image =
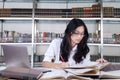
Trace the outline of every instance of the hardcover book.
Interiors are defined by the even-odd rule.
[[[1,71],[0,72],[1,75],[8,78],[22,79],[33,79],[38,80],[42,75],[42,71],[34,69],[23,68],[19,67],[7,67],[7,68]]]

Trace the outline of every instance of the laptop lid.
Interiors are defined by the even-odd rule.
[[[30,68],[29,55],[28,57],[27,47],[26,46],[14,45],[2,45],[3,51],[5,62],[7,66],[20,67]]]

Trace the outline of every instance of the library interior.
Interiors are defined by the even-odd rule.
[[[74,80],[72,79],[79,80],[102,80],[106,79],[113,80],[115,79],[119,80],[120,78],[120,20],[120,0],[0,0],[0,80]],[[83,38],[80,40],[81,36]],[[83,31],[81,29],[82,27]]]

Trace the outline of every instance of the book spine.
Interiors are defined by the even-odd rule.
[[[80,18],[83,17],[83,8],[78,8],[77,11],[79,14],[78,14]]]
[[[114,14],[115,19],[116,18],[120,18],[120,8],[114,8],[114,12],[113,10]]]
[[[88,18],[92,17],[92,7],[84,7],[83,10],[84,16],[83,14],[84,18]]]
[[[11,17],[31,17],[32,15],[32,9],[26,9],[18,8],[20,9],[12,8],[11,11]]]
[[[11,9],[6,8],[4,9],[1,8],[0,11],[0,17],[10,17],[11,13]]]
[[[78,8],[80,7],[76,8],[72,8],[72,17],[74,18],[76,18],[81,17],[79,18],[84,17],[84,12],[83,8]]]
[[[103,10],[103,16],[106,17],[113,17],[114,16],[113,11],[113,7],[104,7]]]
[[[92,13],[93,11],[92,17],[100,17],[100,5],[99,4],[96,4],[92,5]]]

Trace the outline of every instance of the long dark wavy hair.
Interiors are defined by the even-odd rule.
[[[62,41],[60,48],[60,56],[62,56],[65,62],[67,62],[70,55],[70,53],[72,49],[71,42],[71,38],[70,38],[72,34],[71,33],[76,30],[77,27],[84,26],[84,36],[80,43],[78,44],[77,49],[74,55],[73,54],[73,59],[74,59],[76,63],[81,63],[79,62],[83,61],[84,57],[85,59],[87,54],[88,54],[89,50],[89,48],[87,44],[88,37],[89,37],[87,28],[84,22],[80,19],[77,19],[75,18],[71,20],[67,26],[66,31],[65,29],[65,34]],[[61,57],[60,60],[62,61]]]

